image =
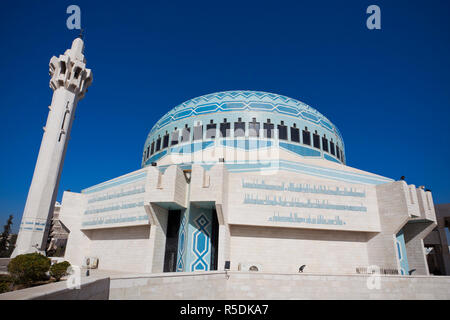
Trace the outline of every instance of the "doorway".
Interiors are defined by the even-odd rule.
[[[217,213],[215,209],[213,209],[212,212],[212,216],[211,237],[211,253],[210,270],[217,270],[218,264],[218,248],[219,240],[218,242],[219,234],[219,226],[217,217]]]
[[[178,245],[178,238],[180,223],[181,210],[168,210],[168,218],[166,236],[166,240],[164,261],[164,265],[163,272],[176,272],[176,268]]]

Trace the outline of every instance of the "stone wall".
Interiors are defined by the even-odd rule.
[[[99,263],[98,268],[106,270],[121,270],[127,272],[150,272],[151,254],[147,249],[150,245],[150,226],[139,226],[107,229],[87,230],[85,232],[90,241],[89,252],[89,256],[98,258]],[[138,256],[136,252],[142,252]]]
[[[364,267],[368,265],[367,250],[366,246],[367,234],[362,232],[335,231],[285,228],[270,228],[247,226],[231,226],[231,270],[237,271],[240,264],[255,264],[260,265],[263,272],[286,272],[293,273],[298,272],[299,266],[306,265],[307,272],[335,274],[355,274],[357,267]]]
[[[374,265],[388,269],[398,269],[400,266],[398,260],[395,242],[395,236],[407,222],[409,218],[408,212],[407,201],[405,195],[406,191],[409,190],[405,182],[401,181],[383,184],[376,186],[380,221],[382,228],[381,233],[373,233],[367,244],[367,250],[369,265]]]
[[[263,272],[296,272],[300,266],[306,265],[309,272],[332,274],[353,274],[358,267],[377,266],[384,269],[400,270],[401,259],[403,274],[415,268],[415,275],[428,275],[422,239],[433,227],[433,221],[430,217],[434,215],[431,194],[403,181],[387,182],[373,175],[358,176],[361,184],[351,180],[364,172],[344,167],[334,172],[330,166],[312,176],[303,170],[317,168],[320,163],[306,161],[295,173],[281,168],[272,172],[243,172],[240,167],[226,167],[222,162],[212,166],[193,165],[188,186],[182,168],[174,165],[166,167],[147,167],[137,172],[120,177],[84,190],[82,194],[65,192],[60,216],[61,220],[70,230],[65,259],[75,265],[82,265],[85,256],[99,257],[99,269],[145,273],[158,273],[163,271],[168,210],[183,210],[192,206],[211,209],[215,206],[219,228],[218,270],[223,270],[226,261],[231,261],[231,271],[237,271],[240,263],[260,265]],[[115,195],[127,192],[130,186],[142,188],[145,179],[145,193],[139,195],[147,220],[140,220],[124,223],[95,224],[82,227],[83,219],[97,219],[97,214],[106,219],[109,211],[95,213],[97,204],[105,200],[106,205],[120,205]],[[191,221],[186,228],[186,252],[192,251],[194,231],[200,228]],[[399,253],[396,236],[404,233],[406,245],[403,253]],[[84,210],[88,201],[105,197],[109,199],[91,202],[93,212],[86,215]],[[143,230],[142,224],[151,231],[137,240],[133,234]],[[126,209],[114,210],[114,216],[130,213]],[[403,258],[411,255],[409,267]],[[210,254],[208,247],[205,257],[207,261]]]
[[[283,299],[378,299],[417,299],[450,300],[450,277],[408,276],[380,276],[380,289],[368,289],[367,282],[370,276],[364,275],[289,274],[279,274],[255,272],[217,272],[156,274],[149,276],[111,277],[110,299]]]
[[[60,220],[69,230],[68,240],[64,258],[73,265],[82,266],[84,262],[84,258],[89,255],[90,240],[81,229],[82,224],[83,210],[86,206],[87,200],[84,194],[65,191],[63,194],[62,205],[59,215]]]

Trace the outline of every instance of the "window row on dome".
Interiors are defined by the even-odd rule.
[[[261,125],[254,117],[251,122],[243,122],[241,117],[233,123],[224,118],[223,122],[218,124],[211,120],[209,124],[203,125],[199,122],[194,125],[193,130],[185,123],[185,127],[180,129],[175,127],[173,133],[166,132],[162,137],[158,135],[157,139],[151,142],[144,151],[144,161],[147,161],[153,154],[172,146],[190,141],[209,140],[219,137],[223,138],[232,137],[231,133],[233,133],[233,137],[262,137],[270,139],[276,138],[275,133],[279,140],[284,140],[288,141],[288,131],[290,134],[290,142],[301,143],[322,150],[334,156],[338,159],[344,162],[344,155],[338,143],[334,142],[332,137],[329,141],[326,135],[320,136],[316,130],[313,132],[309,131],[307,126],[302,129],[298,128],[295,123],[290,127],[286,126],[283,121],[276,125],[269,119]]]

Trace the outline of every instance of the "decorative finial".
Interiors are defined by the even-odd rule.
[[[80,33],[78,37],[81,39],[83,39],[83,35],[84,29],[80,28]]]

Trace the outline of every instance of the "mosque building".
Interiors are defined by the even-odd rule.
[[[435,216],[431,193],[415,186],[347,166],[344,140],[335,125],[316,110],[295,99],[271,93],[251,91],[229,91],[210,94],[189,100],[171,110],[153,126],[144,144],[141,169],[85,189],[80,193],[65,192],[59,217],[70,230],[66,258],[79,265],[86,257],[98,258],[99,268],[137,272],[222,270],[226,266],[232,270],[256,270],[270,272],[297,272],[303,264],[306,272],[353,273],[361,272],[374,265],[388,272],[407,274],[414,268],[417,274],[428,274],[422,239],[435,227]]]
[[[87,258],[97,263],[99,269],[140,273],[189,272],[215,270],[258,271],[274,273],[296,273],[300,271],[313,273],[342,274],[370,273],[374,269],[386,274],[429,275],[424,248],[423,239],[437,225],[431,192],[407,183],[404,179],[396,180],[347,166],[346,149],[343,137],[335,125],[315,109],[296,99],[273,93],[240,90],[212,93],[191,99],[173,108],[154,124],[144,142],[141,169],[83,189],[80,193],[64,191],[58,219],[69,232],[64,258],[74,265],[85,265]]]

